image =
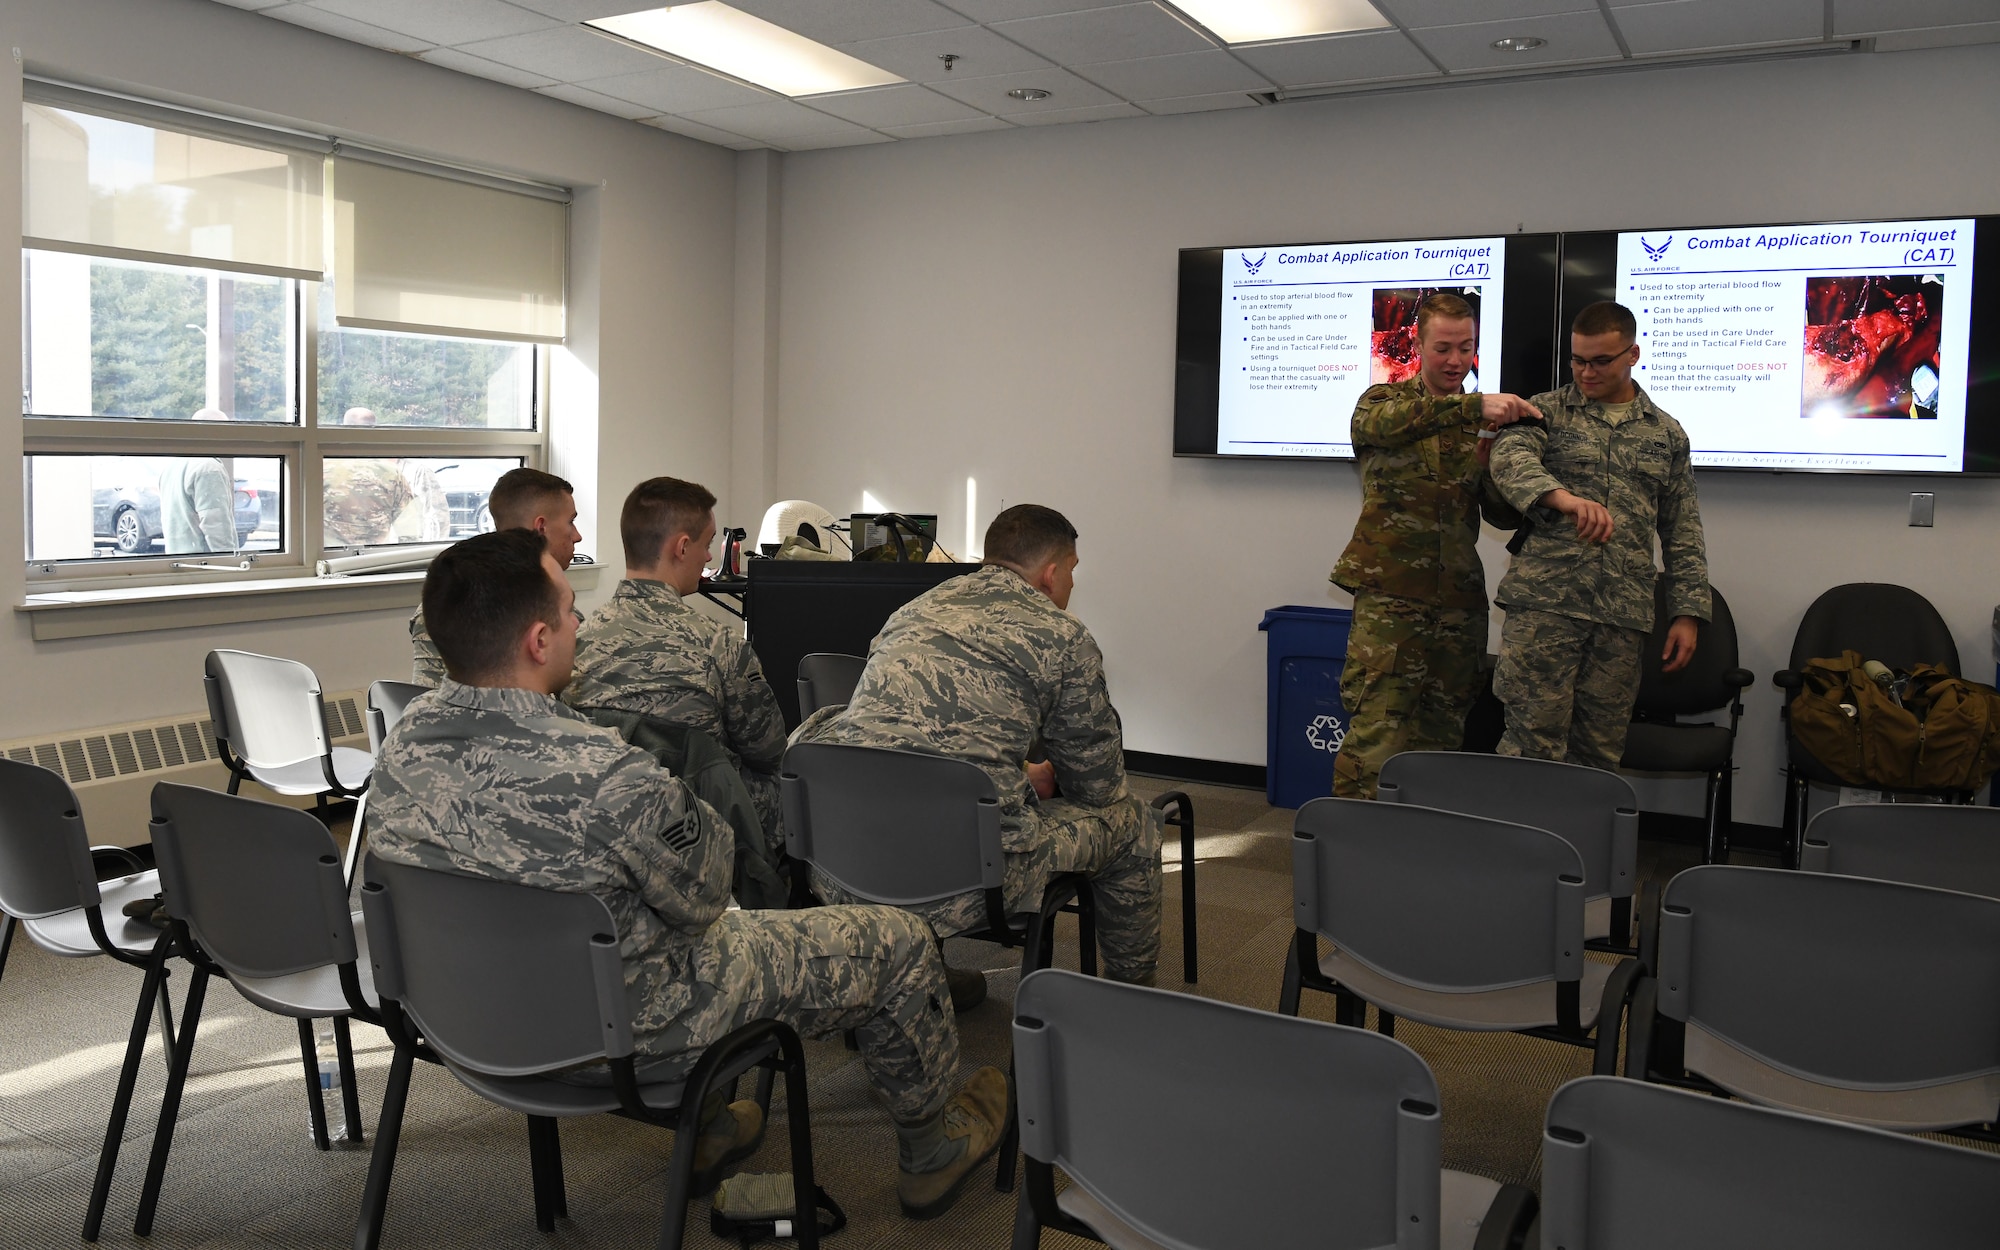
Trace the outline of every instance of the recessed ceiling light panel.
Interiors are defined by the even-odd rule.
[[[906,80],[837,50],[715,0],[705,0],[592,20],[587,25],[789,96],[797,97],[885,85]]]
[[[1235,44],[1289,39],[1366,30],[1387,29],[1391,24],[1366,0],[1171,0],[1176,6],[1226,43]]]
[[[1011,98],[1026,102],[1036,102],[1048,99],[1052,93],[1046,89],[1034,88],[1017,88],[1008,90],[1005,94]]]
[[[1498,50],[1518,53],[1536,50],[1546,46],[1547,40],[1533,36],[1516,36],[1503,38],[1493,42],[1491,46]]]

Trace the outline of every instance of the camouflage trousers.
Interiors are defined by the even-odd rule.
[[[774,859],[783,854],[786,848],[782,819],[782,804],[778,778],[774,773],[763,773],[747,766],[738,765],[737,771],[750,797],[763,831],[766,845]]]
[[[1350,722],[1334,761],[1333,794],[1341,797],[1375,799],[1379,773],[1389,758],[1404,751],[1458,750],[1464,742],[1466,718],[1481,688],[1480,667],[1487,643],[1487,610],[1449,608],[1364,591],[1356,593],[1340,694]]]
[[[1090,879],[1095,900],[1097,937],[1105,975],[1121,982],[1150,985],[1156,980],[1162,910],[1161,829],[1156,811],[1134,796],[1108,807],[1090,807],[1059,798],[1042,802],[1032,810],[1038,823],[1027,851],[1007,852],[1002,893],[1009,914],[1038,913],[1048,882],[1059,872],[1081,872]],[[975,892],[909,908],[944,938],[987,927],[983,893]],[[825,899],[849,898],[833,883],[815,872],[814,889]]]
[[[1514,610],[1505,618],[1494,691],[1506,708],[1506,730],[1497,749],[1499,754],[1565,761],[1615,772],[1621,758],[1640,682],[1646,631],[1586,621],[1546,611]]]
[[[741,1025],[766,1016],[783,1021],[807,1037],[822,1037],[853,1028],[869,1080],[898,1123],[916,1123],[940,1112],[952,1094],[958,1058],[958,1039],[941,961],[932,934],[920,919],[895,907],[839,906],[796,911],[729,911],[720,916],[693,951],[686,986],[693,998],[690,1007],[638,1037],[649,1078],[666,1079],[692,1069],[702,1049]]]

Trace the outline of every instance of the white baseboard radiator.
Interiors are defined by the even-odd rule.
[[[1,742],[0,756],[45,767],[65,777],[77,794],[91,843],[136,846],[149,842],[150,792],[159,780],[220,790],[227,787],[228,773],[217,753],[212,724],[205,713]],[[366,749],[365,691],[347,691],[324,695],[328,737],[338,744]],[[245,796],[308,808],[313,807],[312,799],[279,797],[247,779],[240,790]]]

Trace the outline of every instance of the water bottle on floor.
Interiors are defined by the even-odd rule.
[[[327,1133],[330,1141],[337,1140],[345,1135],[344,1103],[334,1024],[331,1019],[319,1019],[314,1022],[316,1037],[316,1052],[319,1083],[327,1121]]]

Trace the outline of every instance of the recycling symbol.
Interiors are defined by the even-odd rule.
[[[1306,729],[1306,738],[1313,749],[1330,753],[1337,753],[1344,739],[1346,730],[1339,717],[1327,713],[1316,717]]]

